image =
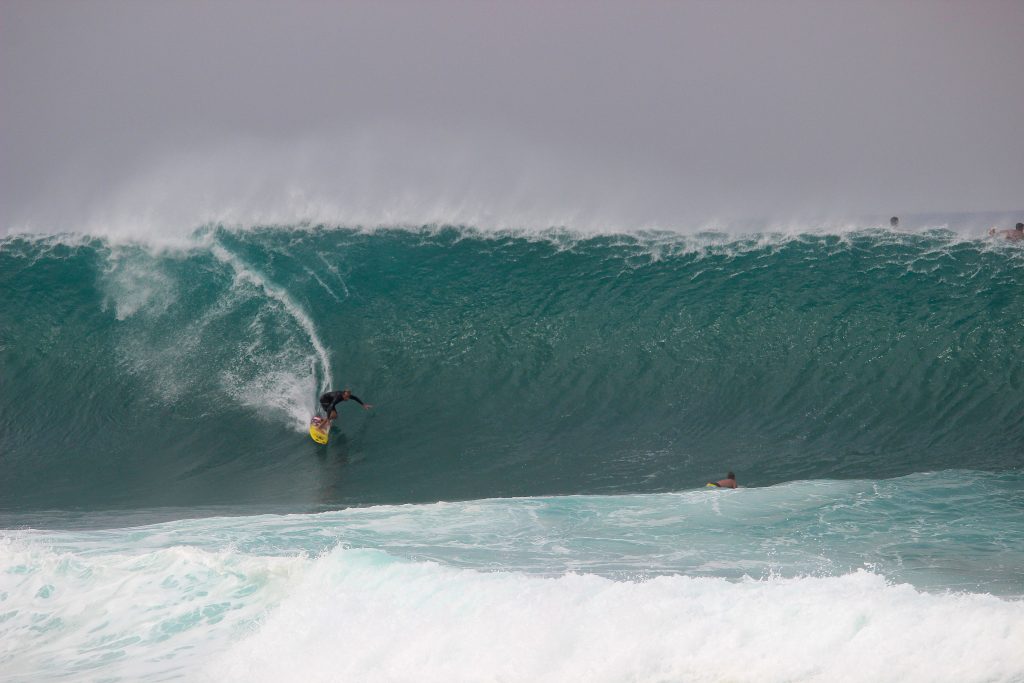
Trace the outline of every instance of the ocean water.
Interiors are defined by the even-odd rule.
[[[942,226],[903,231],[874,228],[580,234],[569,230],[509,231],[439,226],[370,229],[303,224],[241,228],[208,225],[171,242],[89,235],[9,235],[0,240],[0,674],[3,680],[478,681],[1023,681],[1024,673],[1024,372],[1019,347],[1024,334],[1024,248]],[[345,386],[374,408],[346,403],[327,448],[304,434],[320,391]],[[730,468],[738,474],[739,490],[704,488]]]

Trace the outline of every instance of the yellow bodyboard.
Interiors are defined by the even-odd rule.
[[[324,445],[328,443],[330,425],[329,421],[323,420],[316,415],[311,419],[309,431],[311,437],[316,443]]]

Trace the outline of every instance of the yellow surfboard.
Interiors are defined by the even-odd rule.
[[[311,419],[309,431],[311,438],[318,444],[326,445],[328,442],[331,422],[317,416],[315,416]]]

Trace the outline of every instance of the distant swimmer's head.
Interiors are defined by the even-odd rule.
[[[735,474],[731,471],[730,470],[727,474],[726,478],[728,479],[735,480],[736,478]]]
[[[1024,231],[1024,223],[1019,222],[1015,225],[1015,229],[1018,231]]]
[[[899,223],[899,218],[895,216],[894,216],[890,218],[890,226],[896,228],[894,227],[898,227]]]

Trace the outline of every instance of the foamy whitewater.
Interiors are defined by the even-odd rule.
[[[0,675],[3,681],[838,681],[1024,681],[1024,369],[1018,357],[1024,322],[1024,247],[983,236],[976,217],[925,220],[900,233],[872,225],[731,231],[591,233],[432,226],[370,229],[329,225],[207,226],[169,242],[99,234],[12,234],[0,240]],[[349,386],[374,409],[345,404],[328,447],[313,444],[304,431],[322,390]],[[740,490],[705,488],[733,468]]]

